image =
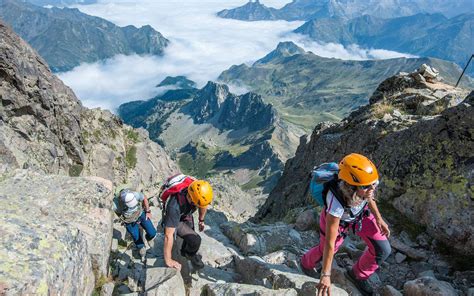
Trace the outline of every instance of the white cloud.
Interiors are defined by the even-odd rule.
[[[307,36],[299,34],[290,33],[287,38],[306,50],[323,57],[332,58],[337,58],[347,60],[362,60],[383,59],[387,59],[403,57],[417,57],[413,55],[387,50],[379,49],[365,49],[355,44],[345,47],[342,44],[317,42],[308,38]]]
[[[346,59],[365,59],[393,57],[392,52],[377,50],[365,50],[357,47],[345,48],[341,45],[333,44],[323,45],[307,40],[304,36],[290,33],[304,22],[269,21],[246,22],[215,17],[215,13],[223,9],[235,7],[245,4],[248,0],[185,0],[102,0],[96,5],[76,6],[83,12],[104,18],[120,26],[133,25],[140,26],[149,24],[171,41],[163,57],[139,56],[118,56],[103,62],[82,65],[69,72],[60,74],[60,78],[73,89],[84,104],[89,107],[102,107],[112,110],[126,101],[149,98],[163,91],[154,87],[167,76],[185,75],[190,79],[196,81],[200,88],[209,80],[215,80],[220,73],[235,64],[251,63],[273,50],[280,41],[292,40],[304,48],[322,56]],[[277,8],[286,4],[287,0],[262,0],[263,4]]]

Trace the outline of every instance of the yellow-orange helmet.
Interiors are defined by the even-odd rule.
[[[338,177],[343,180],[347,183],[354,186],[363,186],[370,185],[378,181],[379,178],[377,169],[373,162],[366,157],[362,155],[355,153],[351,153],[342,159],[339,164],[339,170]]]
[[[201,208],[205,207],[211,203],[213,198],[213,193],[211,185],[206,181],[202,180],[195,180],[190,184],[188,188],[188,192],[193,203],[197,206]]]

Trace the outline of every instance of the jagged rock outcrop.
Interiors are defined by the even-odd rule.
[[[116,183],[130,182],[137,187],[149,187],[157,180],[161,180],[168,174],[177,170],[176,166],[159,145],[150,141],[146,131],[137,131],[123,124],[118,118],[107,111],[97,109],[91,110],[84,108],[71,90],[52,74],[43,60],[22,40],[0,22],[0,98],[2,105],[0,111],[0,173],[16,168],[35,168],[49,174],[65,174],[73,176],[86,175],[94,175],[109,179]]]
[[[17,170],[3,175],[0,184],[0,205],[2,212],[0,219],[0,246],[0,294],[5,295],[55,295],[91,294],[99,277],[106,277],[108,272],[108,262],[112,237],[112,215],[111,206],[113,194],[111,182],[103,179],[72,178],[65,176],[46,175],[24,170]]]
[[[19,38],[2,23],[0,23],[0,84],[1,114],[0,138],[2,166],[2,173],[10,167],[37,167],[49,173],[57,173],[61,171],[67,171],[72,165],[80,165],[84,163],[85,156],[81,147],[82,143],[80,121],[82,106],[71,90],[66,86],[50,72],[46,64],[24,41]]]
[[[261,97],[253,93],[249,93],[238,96],[230,93],[228,86],[208,81],[206,86],[198,92],[191,103],[186,108],[185,112],[189,112],[197,123],[202,123],[215,120],[217,127],[221,129],[236,129],[247,128],[249,132],[257,131],[268,128],[276,121],[276,115],[274,110],[270,104],[266,104],[262,101]]]
[[[279,176],[278,172],[282,169],[284,161],[293,155],[301,130],[282,121],[271,104],[264,103],[259,95],[251,93],[236,95],[230,92],[228,86],[209,81],[202,89],[186,89],[170,90],[165,94],[146,101],[130,102],[119,107],[119,113],[126,122],[136,127],[144,127],[149,131],[152,139],[165,145],[167,149],[177,154],[181,168],[187,173],[206,178],[211,174],[215,176],[232,169],[242,188],[264,190],[267,194]],[[187,97],[181,95],[183,91],[187,91]]]
[[[148,25],[138,28],[134,26],[119,27],[112,23],[98,17],[90,16],[81,12],[76,8],[54,8],[49,9],[41,7],[20,0],[0,0],[0,18],[11,26],[16,33],[32,45],[47,62],[51,69],[56,72],[67,71],[80,64],[86,62],[90,63],[109,58],[119,54],[143,54],[162,55],[164,49],[170,42],[158,32]]]
[[[258,214],[259,219],[281,219],[289,209],[304,206],[309,200],[308,186],[312,167],[323,162],[340,160],[344,155],[353,152],[363,153],[373,159],[379,169],[381,177],[380,198],[392,205],[407,218],[425,227],[431,236],[447,244],[456,251],[468,255],[473,246],[472,236],[474,231],[471,221],[473,210],[472,189],[469,185],[472,181],[472,152],[474,148],[472,129],[474,123],[472,99],[473,92],[466,98],[468,91],[439,82],[431,83],[417,79],[419,72],[410,74],[403,73],[388,79],[377,88],[370,100],[370,104],[357,110],[339,124],[321,124],[317,125],[308,143],[302,142],[297,151],[295,157],[287,162],[283,176]]]

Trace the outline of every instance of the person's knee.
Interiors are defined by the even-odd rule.
[[[387,259],[391,253],[391,248],[390,244],[388,240],[385,240],[381,241],[376,241],[374,245],[375,245],[376,257],[376,261],[379,265]]]
[[[191,234],[189,235],[188,235],[184,238],[189,249],[197,251],[200,247],[201,243],[201,237],[197,234]]]

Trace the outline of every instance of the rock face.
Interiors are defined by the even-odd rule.
[[[36,168],[46,173],[75,175],[95,175],[109,179],[116,183],[130,182],[137,187],[151,186],[151,181],[161,180],[167,175],[177,170],[176,166],[165,153],[162,147],[150,141],[145,131],[136,131],[122,123],[118,118],[107,111],[97,110],[89,110],[83,107],[70,89],[51,73],[46,64],[31,48],[4,25],[0,23],[0,97],[2,104],[0,111],[1,120],[0,131],[0,173],[16,168]]]
[[[67,87],[49,71],[46,65],[26,43],[11,32],[4,24],[0,23],[0,68],[1,78],[0,91],[2,124],[0,133],[2,150],[2,162],[12,167],[38,167],[49,173],[57,173],[61,171],[67,171],[70,166],[84,164],[85,155],[81,148],[82,143],[80,121],[80,115],[83,108],[71,90]],[[1,171],[5,171],[7,167],[3,166]]]
[[[101,276],[106,276],[108,271],[108,261],[112,236],[112,213],[111,209],[112,195],[112,182],[98,179],[90,180],[83,178],[71,178],[64,176],[45,175],[23,170],[18,170],[2,176],[0,191],[0,205],[2,212],[0,219],[0,246],[0,283],[6,287],[5,295],[46,294],[72,295],[77,294],[91,294],[97,280]]]
[[[142,189],[147,193],[155,193],[156,183],[178,169],[160,146],[150,141],[146,130],[136,130],[123,124],[118,118],[107,111],[85,109],[80,103],[70,89],[51,73],[46,64],[30,47],[2,23],[0,23],[0,201],[2,212],[0,219],[0,294],[15,295],[21,294],[60,295],[92,294],[93,290],[108,277],[110,248],[118,249],[118,240],[111,241],[113,232],[111,207],[114,184],[128,183],[138,190]],[[150,283],[163,278],[157,277],[150,271]],[[171,283],[160,283],[164,288]]]
[[[314,165],[330,161],[338,161],[345,155],[352,152],[359,152],[371,158],[378,167],[381,176],[380,199],[392,205],[408,219],[424,226],[429,234],[450,246],[459,253],[469,254],[473,246],[473,236],[474,230],[471,221],[473,210],[472,190],[469,185],[472,181],[472,152],[474,148],[472,129],[474,125],[473,108],[473,92],[466,99],[467,91],[438,82],[434,83],[424,82],[415,78],[420,74],[416,72],[411,74],[402,73],[386,80],[376,90],[370,100],[370,104],[354,112],[339,124],[321,124],[316,127],[308,143],[302,143],[298,149],[294,158],[288,161],[282,177],[266,202],[257,215],[261,219],[282,218],[289,209],[305,206],[310,198],[308,188],[310,177],[309,173]]]
[[[245,64],[235,65],[220,74],[218,80],[228,84],[241,86],[261,95],[265,103],[272,103],[280,114],[285,114],[282,118],[310,130],[318,123],[324,121],[338,121],[347,116],[354,110],[367,103],[370,96],[380,83],[386,79],[402,71],[411,72],[419,68],[423,63],[434,67],[440,71],[443,78],[450,83],[455,83],[462,71],[456,64],[441,60],[429,58],[400,58],[384,60],[351,61],[320,57],[304,50],[291,42],[282,42],[271,52],[251,66]],[[472,87],[473,81],[468,76],[462,79],[467,87]]]
[[[47,9],[21,1],[13,0],[0,0],[0,18],[7,23],[24,39],[32,45],[47,62],[53,71],[67,71],[84,62],[93,62],[113,57],[118,54],[146,54],[161,55],[169,41],[151,27],[147,25],[139,28],[133,26],[119,27],[103,19],[81,13],[78,9],[56,8]]]

